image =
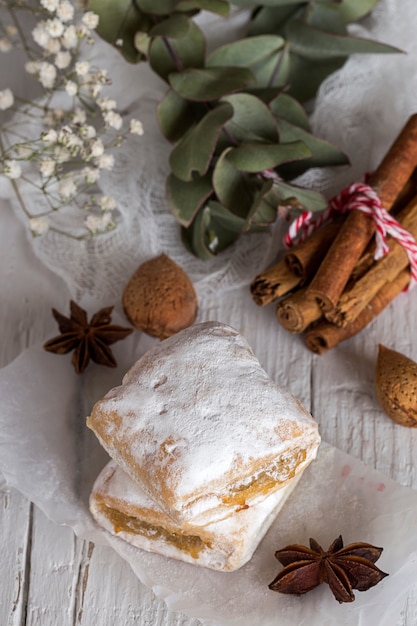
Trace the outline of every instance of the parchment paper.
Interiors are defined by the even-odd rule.
[[[400,485],[339,450],[323,443],[317,459],[308,469],[249,563],[235,573],[219,573],[141,551],[106,533],[95,524],[88,511],[88,498],[93,481],[109,458],[85,425],[85,418],[95,400],[120,381],[125,371],[155,341],[143,335],[136,334],[113,348],[120,366],[115,370],[93,366],[81,377],[76,377],[68,358],[58,357],[45,352],[40,345],[30,348],[0,372],[0,469],[8,483],[36,503],[49,518],[58,523],[70,525],[78,536],[99,543],[109,544],[130,564],[135,574],[172,608],[198,618],[205,624],[220,626],[252,626],[257,623],[267,626],[321,626],[392,625],[400,612],[405,594],[417,575],[417,492]],[[355,541],[365,541],[385,548],[377,564],[390,575],[377,586],[364,593],[357,592],[354,604],[339,605],[325,584],[299,599],[269,591],[268,585],[282,567],[274,557],[274,551],[290,543],[306,543],[313,536],[325,549],[341,533],[346,544]]]

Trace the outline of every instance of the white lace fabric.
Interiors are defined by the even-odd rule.
[[[145,260],[162,252],[166,253],[184,268],[194,283],[199,297],[214,292],[218,293],[247,283],[274,259],[279,250],[286,225],[279,222],[267,233],[244,235],[229,249],[210,261],[200,261],[187,251],[180,238],[180,227],[170,212],[165,197],[165,183],[169,170],[168,159],[171,147],[161,134],[156,119],[156,107],[166,91],[166,86],[154,76],[146,65],[130,66],[108,45],[100,42],[100,63],[105,63],[114,79],[112,90],[121,105],[142,122],[146,133],[141,137],[132,137],[117,151],[115,169],[101,178],[100,185],[103,192],[116,198],[118,205],[118,224],[115,230],[88,240],[77,241],[53,232],[34,238],[29,234],[30,241],[36,254],[44,264],[64,279],[73,297],[82,302],[88,299],[109,303],[118,303],[125,284],[137,266]],[[353,55],[342,68],[323,83],[315,102],[311,120],[314,133],[336,144],[349,155],[351,166],[310,170],[298,180],[301,185],[320,190],[329,198],[351,182],[363,180],[363,175],[376,167],[410,115],[417,110],[417,2],[410,0],[382,0],[361,24],[350,27],[353,33],[378,40],[401,48],[406,54]],[[210,36],[219,38],[219,23],[222,37],[230,39],[237,32],[240,37],[248,12],[239,10],[227,20],[211,16],[202,20],[210,44]],[[35,196],[29,194],[24,198],[29,204],[38,202]],[[11,197],[12,204],[18,209],[16,201]]]

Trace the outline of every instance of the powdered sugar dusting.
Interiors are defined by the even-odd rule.
[[[267,465],[280,458],[286,462],[277,467],[275,479],[279,482],[286,482],[298,461],[293,458],[300,450],[306,453],[305,465],[314,457],[320,440],[315,422],[311,416],[289,392],[276,387],[262,368],[246,341],[235,329],[217,322],[206,322],[187,329],[153,347],[127,373],[121,386],[111,391],[95,407],[89,423],[113,458],[156,499],[176,512],[179,518],[192,519],[222,504],[225,487],[236,481],[252,481],[255,471],[261,475]],[[117,424],[106,417],[117,415]],[[210,516],[201,520],[204,524],[211,520]],[[132,469],[131,459],[135,460],[136,469]],[[143,470],[148,478],[143,481]],[[141,469],[138,475],[137,464]]]

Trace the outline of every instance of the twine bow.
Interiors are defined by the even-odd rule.
[[[364,183],[352,183],[329,201],[327,208],[318,214],[306,210],[294,220],[284,238],[284,243],[287,247],[291,247],[300,242],[304,241],[311,233],[325,222],[333,217],[334,213],[345,213],[351,210],[359,210],[372,218],[375,222],[376,230],[375,238],[376,244],[374,259],[378,260],[389,252],[389,247],[387,243],[387,235],[393,237],[406,251],[410,264],[411,279],[408,288],[414,287],[417,282],[417,244],[415,238],[394,218],[384,209],[380,200],[373,188]]]

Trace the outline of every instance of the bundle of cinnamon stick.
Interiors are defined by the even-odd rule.
[[[255,277],[251,285],[251,293],[256,304],[262,306],[278,300],[277,318],[284,328],[293,333],[303,333],[307,347],[314,352],[320,354],[359,332],[366,326],[406,287],[410,280],[409,259],[405,250],[397,241],[388,237],[389,253],[377,261],[374,260],[375,242],[375,224],[372,218],[360,211],[353,210],[346,216],[339,216],[316,230],[304,241],[286,252],[277,264]],[[368,183],[376,192],[384,208],[392,213],[400,224],[417,239],[417,113],[408,121],[375,172],[371,176]]]

